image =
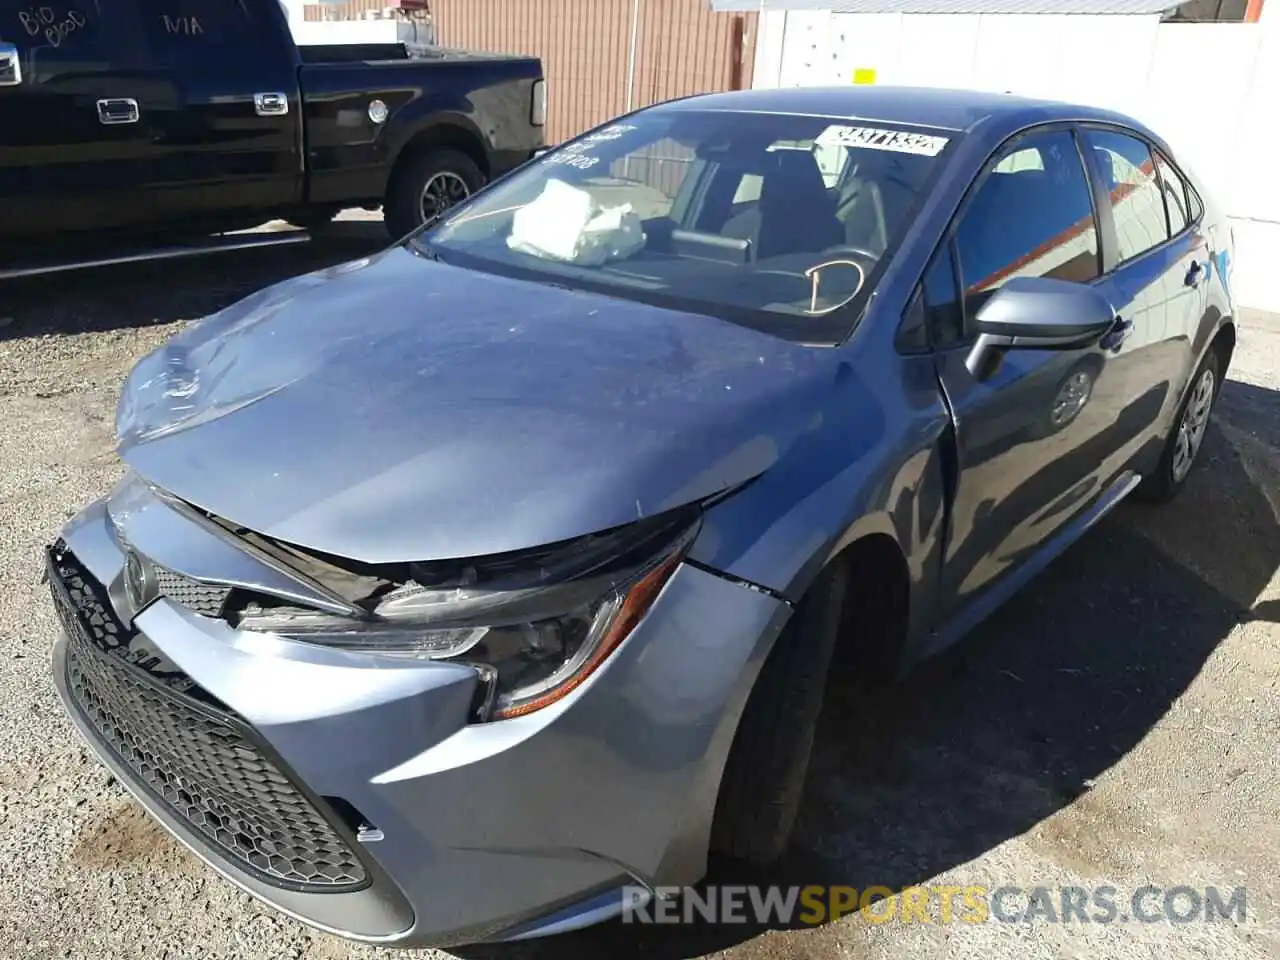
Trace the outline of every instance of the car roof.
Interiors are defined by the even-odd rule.
[[[999,126],[1012,128],[1059,119],[1094,120],[1117,123],[1150,133],[1132,118],[1096,107],[990,92],[936,88],[849,85],[841,87],[822,87],[748,90],[693,96],[664,104],[658,109],[694,109],[805,115],[919,125],[964,132],[993,119]]]

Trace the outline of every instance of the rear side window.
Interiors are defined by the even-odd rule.
[[[1104,187],[1109,195],[1117,235],[1119,259],[1125,261],[1134,258],[1165,241],[1169,237],[1164,201],[1151,152],[1146,143],[1137,138],[1111,131],[1086,130],[1084,134],[1086,144],[1093,152],[1104,180]]]
[[[1204,213],[1203,205],[1201,200],[1195,189],[1188,184],[1187,188],[1188,202],[1191,221],[1194,223],[1200,220]]]
[[[1188,215],[1188,190],[1186,184],[1163,155],[1156,152],[1156,163],[1164,198],[1170,235],[1176,235],[1185,229],[1190,219]]]
[[[978,188],[957,225],[955,234],[964,293],[964,312],[969,322],[991,293],[1013,277],[1028,276],[1087,282],[1099,276],[1099,243],[1089,184],[1073,137],[1069,131],[1052,131],[1021,137],[998,158]]]
[[[152,48],[163,63],[170,66],[190,60],[204,62],[214,55],[232,57],[244,49],[261,47],[263,34],[273,26],[259,22],[261,18],[242,0],[146,0],[142,7],[145,12],[147,33]]]

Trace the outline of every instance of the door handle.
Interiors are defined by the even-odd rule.
[[[1100,345],[1104,350],[1117,351],[1129,336],[1133,327],[1133,321],[1127,318],[1117,317],[1111,328],[1100,340]]]
[[[131,98],[114,98],[112,99],[99,99],[96,104],[100,123],[106,125],[129,124],[138,122],[140,114],[138,105],[136,100]]]
[[[1204,269],[1200,261],[1197,260],[1192,262],[1184,280],[1185,285],[1193,288],[1198,286],[1204,274]]]
[[[287,95],[282,92],[266,92],[253,94],[255,113],[259,116],[282,116],[288,114],[289,104]]]

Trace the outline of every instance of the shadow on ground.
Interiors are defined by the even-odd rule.
[[[1239,426],[1232,423],[1209,433],[1199,466],[1178,500],[1164,507],[1125,504],[957,647],[869,704],[828,697],[794,846],[782,863],[768,870],[749,871],[726,863],[713,863],[708,883],[885,885],[894,889],[919,883],[982,854],[1068,805],[1141,740],[1192,682],[1211,653],[1239,621],[1276,614],[1273,603],[1249,610],[1280,564],[1280,531],[1270,505],[1249,475],[1255,471],[1225,437]],[[458,949],[460,956],[487,960],[685,958],[725,949],[759,935],[765,928],[745,925],[642,926],[618,922],[541,941]],[[1224,387],[1223,418],[1253,411],[1249,433],[1274,449],[1280,446],[1280,395],[1231,381]],[[806,950],[784,942],[778,955]]]
[[[336,223],[324,239],[301,244],[211,254],[187,259],[137,263],[19,279],[0,282],[0,340],[54,334],[71,334],[155,325],[198,318],[218,310],[263,287],[297,275],[366,255],[389,244],[381,221],[346,221]]]

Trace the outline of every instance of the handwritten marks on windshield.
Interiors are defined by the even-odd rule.
[[[852,301],[859,293],[865,282],[865,271],[859,263],[848,259],[835,259],[810,266],[804,273],[805,277],[810,279],[811,285],[810,305],[806,312],[809,316],[822,316],[840,309]],[[819,290],[822,271],[832,267],[845,267],[854,269],[858,276],[857,285],[845,298],[832,305],[818,308]]]
[[[637,127],[626,124],[614,124],[588,135],[545,156],[543,161],[550,164],[566,166],[581,170],[590,169],[600,163],[600,157],[592,155],[594,150],[603,145],[619,140]]]
[[[546,163],[562,166],[567,166],[581,170],[590,169],[599,163],[599,158],[585,155],[574,152],[557,152],[547,155],[544,159]]]
[[[18,11],[18,19],[23,29],[29,37],[42,36],[49,45],[56,48],[61,46],[69,37],[86,27],[88,22],[84,14],[77,10],[67,9],[60,10],[50,6],[38,6]]]

